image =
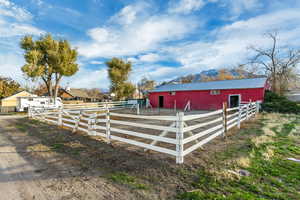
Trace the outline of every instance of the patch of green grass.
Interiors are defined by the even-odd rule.
[[[84,150],[81,148],[75,148],[71,150],[71,153],[74,155],[80,155],[80,153]]]
[[[145,190],[149,188],[144,184],[140,183],[137,182],[136,178],[125,173],[119,172],[121,173],[114,173],[109,176],[110,179],[117,183],[127,185],[134,189],[140,189]]]
[[[62,143],[55,143],[51,145],[51,149],[56,150],[58,150],[64,147],[64,144]]]
[[[243,145],[239,144],[235,146],[230,147],[225,151],[219,155],[220,158],[215,165],[225,167],[224,160],[237,157],[241,154],[247,154],[251,161],[251,165],[245,169],[250,172],[250,176],[243,176],[239,178],[230,178],[217,175],[205,169],[198,170],[197,178],[192,185],[194,189],[190,192],[186,192],[179,195],[177,199],[188,200],[200,200],[204,199],[225,200],[237,200],[276,199],[281,200],[292,199],[300,199],[300,164],[286,159],[289,157],[300,157],[300,149],[299,145],[300,138],[289,137],[289,134],[296,128],[298,117],[297,119],[273,128],[272,130],[275,134],[273,142],[264,143],[258,146],[252,144],[251,140],[245,140]],[[273,153],[272,157],[267,159],[263,156],[267,151],[267,149],[272,149]],[[242,133],[251,133],[253,134],[250,126],[249,130],[241,130]],[[261,126],[258,134],[256,135],[261,135],[263,126]],[[237,166],[232,165],[226,166],[233,169]]]
[[[15,127],[21,131],[24,132],[28,130],[28,126],[25,124],[16,124]]]
[[[224,160],[226,160],[235,156],[239,154],[239,155],[243,155],[247,154],[252,151],[254,145],[249,139],[245,139],[246,142],[242,144],[235,146],[232,147],[227,149],[226,151],[222,152],[220,152],[217,156],[216,154],[217,159]]]
[[[41,122],[35,119],[31,119],[30,122],[32,124],[36,125],[40,125],[41,123]]]

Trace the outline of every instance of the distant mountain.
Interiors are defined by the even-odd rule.
[[[245,70],[239,69],[232,69],[228,70],[224,69],[209,69],[211,70],[206,70],[196,74],[190,74],[186,76],[177,77],[177,78],[167,82],[161,83],[164,84],[169,84],[188,83],[203,82],[219,80],[234,79],[253,78],[264,77],[263,75],[259,75],[252,73],[249,72]]]

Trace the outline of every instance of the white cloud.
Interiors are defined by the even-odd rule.
[[[24,65],[24,59],[22,54],[19,48],[19,43],[20,37],[27,34],[34,35],[39,35],[45,33],[44,31],[36,27],[31,24],[33,18],[32,14],[25,9],[19,6],[8,0],[0,0],[0,38],[1,42],[0,57],[0,76],[5,76],[10,77],[18,81],[24,85],[25,81],[20,68]]]
[[[239,21],[225,26],[213,32],[215,38],[210,42],[204,42],[200,41],[176,46],[168,48],[168,52],[182,64],[182,71],[190,70],[189,73],[195,73],[195,69],[199,71],[212,68],[227,67],[246,62],[251,54],[247,47],[251,45],[263,47],[270,45],[270,41],[263,34],[269,31],[279,30],[279,43],[283,46],[288,44],[294,46],[300,47],[299,33],[300,35],[300,14],[297,9],[288,9],[251,18],[249,20]]]
[[[39,6],[41,6],[45,3],[41,0],[31,0],[32,2]]]
[[[88,30],[87,34],[94,40],[97,42],[104,42],[108,40],[109,34],[109,30],[108,30],[104,28],[94,28],[89,30]]]
[[[113,27],[97,27],[88,31],[88,34],[92,40],[87,42],[81,42],[77,44],[80,55],[90,58],[101,57],[124,56],[134,55],[155,49],[165,42],[182,39],[185,36],[194,30],[198,24],[191,18],[181,18],[174,16],[161,15],[163,16],[153,16],[144,20],[135,22],[135,23],[129,26],[123,26],[121,29]]]
[[[139,60],[136,58],[132,57],[128,57],[126,60],[129,62],[134,63],[138,62]]]
[[[240,16],[241,15],[247,12],[251,12],[254,13],[263,7],[263,1],[257,0],[225,0],[221,1],[217,0],[210,0],[210,2],[218,3],[217,5],[226,9],[228,11],[223,13],[226,19],[227,20],[229,20],[233,21],[239,18]],[[272,3],[275,4],[277,3],[276,0],[273,0]]]
[[[19,36],[27,34],[35,35],[39,35],[44,33],[45,32],[31,25],[30,23],[32,19],[32,14],[25,9],[21,7],[18,6],[12,2],[8,0],[0,0],[0,38],[7,37],[12,37]]]
[[[189,71],[182,71],[182,67],[175,67],[171,65],[162,65],[158,63],[152,64],[154,63],[140,63],[136,65],[135,65],[131,75],[130,80],[134,83],[136,83],[142,79],[140,78],[146,77],[152,80],[154,80],[158,82],[167,81],[174,79],[179,76],[184,75],[189,73]]]
[[[105,63],[102,61],[93,60],[88,63],[95,65],[99,65]]]
[[[150,5],[145,2],[142,1],[137,3],[128,5],[121,9],[118,13],[111,17],[110,21],[113,22],[115,22],[122,25],[129,25],[133,23],[137,20],[138,16],[140,17],[140,15],[145,15],[147,12],[144,11],[148,8],[149,8]]]
[[[143,62],[155,62],[161,59],[159,55],[154,53],[150,53],[148,54],[147,54],[139,56],[139,60]]]
[[[11,37],[20,36],[28,34],[33,35],[37,35],[44,34],[45,32],[29,24],[11,23],[9,23],[0,19],[0,38],[7,37]]]
[[[240,20],[216,29],[208,33],[210,39],[205,41],[201,38],[194,38],[193,42],[178,42],[183,38],[195,30],[197,26],[193,20],[172,15],[166,16],[154,16],[142,21],[136,21],[129,26],[123,26],[121,30],[109,27],[104,29],[108,32],[107,41],[98,42],[96,37],[88,43],[81,43],[79,50],[81,54],[87,57],[95,57],[130,56],[126,59],[134,62],[134,70],[132,80],[137,80],[145,75],[157,80],[167,80],[179,76],[187,74],[200,72],[207,69],[226,67],[230,67],[240,63],[246,62],[251,53],[247,47],[254,45],[266,46],[270,43],[263,35],[266,31],[279,30],[280,34],[280,41],[283,45],[290,44],[300,46],[300,40],[298,36],[300,33],[300,14],[296,8],[294,9],[283,9],[254,17],[244,20]],[[171,59],[182,64],[178,67],[153,65],[153,62]],[[248,9],[256,7],[253,5],[243,6]],[[165,43],[168,41],[178,41],[175,43]],[[190,27],[189,23],[194,25]],[[172,27],[176,27],[175,31]]]
[[[194,11],[199,10],[207,3],[217,3],[229,10],[224,15],[231,16],[230,20],[235,20],[246,12],[257,14],[256,10],[261,8],[261,1],[255,0],[203,0],[199,1],[191,0],[182,0],[170,6],[167,14],[156,12],[152,5],[137,1],[138,3],[127,5],[111,18],[105,25],[92,28],[86,31],[89,40],[78,42],[79,52],[83,61],[83,66],[88,64],[104,66],[101,58],[109,58],[116,56],[133,62],[133,72],[130,79],[135,82],[144,76],[157,80],[169,80],[182,75],[199,72],[206,69],[231,66],[246,61],[250,54],[247,48],[251,44],[265,47],[270,43],[262,36],[266,31],[279,30],[280,44],[300,47],[300,17],[299,8],[295,7],[294,9],[276,8],[279,11],[267,10],[261,15],[247,19],[237,21],[203,34],[196,35],[203,22],[202,19],[180,14],[190,14]],[[33,25],[33,19],[31,14],[23,8],[17,7],[24,10],[23,14],[17,9],[13,9],[11,5],[17,6],[6,0],[0,0],[0,33],[1,45],[7,45],[7,49],[12,49],[16,46],[20,36],[27,34],[38,35],[44,32]],[[107,76],[107,72],[105,67],[97,70],[81,67],[79,71],[75,76],[64,79],[64,83],[70,82],[71,87],[98,87],[102,88],[110,86]],[[21,80],[22,76],[20,69],[24,62],[22,54],[15,55],[13,51],[0,55],[0,70],[1,75],[11,76]],[[179,62],[181,66],[171,64],[164,66],[157,64],[161,60]],[[187,40],[189,35],[193,34],[192,41]],[[66,10],[67,15],[73,14]],[[17,13],[16,17],[10,13]]]
[[[172,13],[177,13],[188,14],[194,11],[201,9],[206,3],[202,0],[181,0],[177,3],[173,4],[172,5],[169,9],[169,12]],[[173,3],[172,1],[171,3]]]
[[[258,0],[230,0],[231,11],[234,16],[238,16],[244,12],[245,11],[250,11],[255,9],[260,8],[261,4],[262,3]]]
[[[18,6],[12,2],[8,0],[0,0],[0,16],[10,17],[15,19],[19,21],[24,21],[31,20],[32,18],[32,16],[30,12],[29,12],[25,9]]]
[[[24,77],[23,79],[21,68],[24,64],[24,60],[22,57],[22,55],[14,53],[1,53],[0,56],[0,76],[10,77],[17,81],[21,83],[24,83]]]
[[[251,45],[255,45],[257,47],[268,47],[271,43],[263,34],[269,31],[278,30],[279,34],[279,44],[282,46],[288,45],[291,47],[295,47],[299,48],[300,44],[300,14],[296,8],[294,9],[288,9],[262,15],[245,20],[241,20],[214,30],[211,34],[212,38],[211,41],[204,41],[200,40],[192,42],[185,42],[181,44],[165,47],[160,51],[165,57],[174,59],[181,63],[180,67],[155,65],[148,63],[139,63],[135,68],[132,80],[138,81],[139,78],[146,76],[158,81],[175,79],[175,77],[189,74],[198,73],[204,70],[216,68],[231,67],[240,63],[244,63],[254,54],[247,48]]]
[[[69,78],[65,78],[63,81],[63,84],[69,83],[70,87],[79,88],[108,88],[110,83],[108,77],[106,68],[101,69],[97,70],[87,69],[83,67],[81,67],[77,73],[73,76]]]

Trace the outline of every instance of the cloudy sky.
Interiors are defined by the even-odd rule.
[[[300,47],[300,0],[168,0],[87,0],[83,1],[67,0],[0,0],[0,75],[7,76],[25,83],[20,68],[24,63],[23,53],[19,46],[20,37],[29,34],[38,37],[42,34],[51,33],[56,39],[67,39],[78,49],[80,69],[76,75],[70,78],[65,78],[63,84],[68,84],[72,87],[105,88],[109,86],[106,70],[105,62],[112,57],[118,57],[133,62],[133,71],[131,75],[131,81],[135,83],[144,76],[159,81],[172,79],[178,76],[194,73],[213,68],[231,67],[239,63],[243,63],[251,53],[247,48],[251,45],[265,47],[269,45],[269,41],[265,38],[264,33],[272,31],[278,31],[280,38],[279,43],[283,46]]]

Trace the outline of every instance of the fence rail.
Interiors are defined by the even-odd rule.
[[[30,117],[56,124],[60,126],[71,128],[73,132],[79,131],[83,131],[90,135],[105,137],[108,142],[115,140],[144,148],[146,150],[152,150],[170,155],[176,157],[176,163],[183,163],[185,156],[217,137],[221,135],[226,136],[227,131],[235,127],[240,128],[241,122],[249,119],[259,112],[259,102],[249,102],[233,108],[227,108],[225,104],[222,109],[203,114],[184,115],[181,111],[175,116],[150,116],[130,114],[124,114],[113,112],[116,106],[120,106],[119,102],[103,106],[96,109],[82,109],[81,107],[74,109],[67,108],[52,110],[36,110],[31,108],[28,113]],[[123,103],[123,108],[127,106]]]

